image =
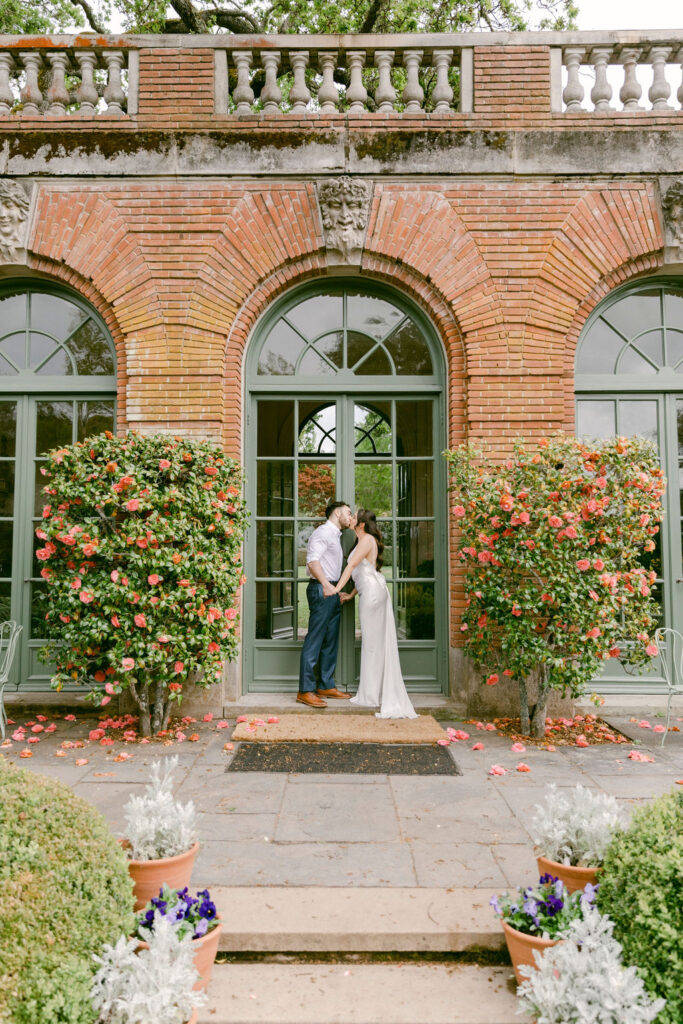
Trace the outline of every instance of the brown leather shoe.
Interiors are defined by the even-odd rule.
[[[326,701],[322,700],[316,693],[310,692],[298,692],[296,701],[314,708],[325,708],[327,705]]]
[[[352,694],[340,691],[335,688],[331,689],[323,690],[316,690],[317,695],[321,697],[336,699],[350,699]]]

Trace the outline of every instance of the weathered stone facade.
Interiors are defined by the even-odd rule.
[[[682,59],[681,33],[558,34],[341,40],[227,40],[223,37],[147,37],[24,39],[0,37],[0,111],[16,64],[52,66],[53,107],[34,95],[0,118],[0,209],[17,186],[31,199],[29,215],[0,228],[1,279],[37,275],[72,288],[103,316],[118,349],[118,426],[215,437],[237,458],[243,457],[244,358],[255,323],[278,295],[302,282],[353,267],[365,277],[391,285],[418,303],[438,330],[448,366],[448,445],[470,437],[490,440],[501,454],[520,433],[530,438],[574,426],[574,355],[579,334],[593,308],[617,285],[648,275],[683,275],[679,182],[683,180],[683,88],[675,97],[650,88],[650,109],[632,109],[606,110],[600,63],[627,63],[629,46],[656,67]],[[310,111],[294,48],[305,46],[306,60],[324,70],[328,52],[366,53],[380,68],[389,47],[410,71],[413,52],[442,72],[434,112],[426,113],[416,90],[404,96],[404,112],[393,112],[389,85],[373,112],[360,94],[346,111]],[[337,178],[368,199],[367,221],[357,222],[351,243],[329,240],[322,199]],[[305,92],[283,112],[266,66],[286,48],[294,78]],[[68,114],[54,77],[60,52],[82,71],[81,108]],[[92,56],[110,72],[109,112],[95,115],[85,71]],[[596,69],[595,110],[578,110],[571,66],[591,62]],[[262,92],[263,112],[236,113],[251,108],[249,69],[263,59],[272,95]],[[458,644],[459,570],[452,553],[450,631],[453,648]],[[447,67],[455,51],[460,67],[460,109],[448,95]],[[128,112],[116,74],[123,63],[128,69]],[[562,63],[569,69],[564,105],[560,97]],[[450,687],[459,694],[464,684],[456,667]]]

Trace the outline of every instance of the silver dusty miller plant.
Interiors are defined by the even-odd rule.
[[[131,796],[124,808],[126,820],[126,837],[130,845],[127,851],[132,860],[149,860],[167,858],[183,853],[193,845],[197,838],[196,814],[192,800],[182,805],[174,798],[172,788],[173,775],[178,765],[177,756],[153,763],[151,770],[151,780],[141,796]]]
[[[521,972],[529,976],[518,989],[519,1011],[529,1013],[537,1024],[651,1024],[666,1002],[662,999],[651,1000],[635,967],[624,967],[621,960],[622,946],[612,935],[614,923],[595,909],[586,909],[583,917],[572,922],[562,942],[541,954],[534,952],[537,968],[523,967]]]
[[[139,941],[122,935],[114,946],[105,945],[101,955],[93,958],[100,965],[94,977],[91,992],[92,1004],[98,1015],[97,1024],[185,1024],[192,1016],[194,1008],[207,1002],[205,994],[192,988],[200,976],[193,963],[194,951],[190,934],[179,939],[176,929],[168,918],[158,914],[148,940],[149,948],[135,953]]]
[[[570,790],[558,790],[553,783],[548,788],[544,803],[536,806],[531,822],[531,834],[538,853],[547,858],[566,865],[596,867],[602,864],[606,850],[616,829],[623,825],[618,804],[612,795],[596,793],[580,785]]]

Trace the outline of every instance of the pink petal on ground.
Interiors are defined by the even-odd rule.
[[[224,729],[229,728],[229,722],[225,720],[221,720],[217,723],[216,728],[219,729]]]
[[[651,728],[651,726],[648,720],[642,719],[644,720],[641,720],[637,723],[638,727],[643,729],[647,729]]]
[[[28,737],[27,742],[32,744],[40,742],[40,738],[37,736],[32,736]]]
[[[230,742],[225,744],[224,745],[223,749],[227,751],[232,751],[234,748],[234,744]]]
[[[110,746],[114,744],[114,739],[107,737],[103,737],[99,742],[101,746]]]
[[[653,732],[656,733],[660,734],[665,732],[666,731],[666,727],[664,725],[658,724],[653,727]]]
[[[449,746],[451,742],[452,741],[448,738],[439,738],[441,739],[437,740],[437,744],[441,746]]]
[[[454,735],[457,740],[462,741],[466,740],[470,738],[470,734],[462,730],[456,730]]]
[[[65,757],[67,756],[67,752],[63,750],[59,750],[55,751],[55,756],[60,757]]]
[[[246,715],[242,715],[238,717],[237,717],[236,721],[239,725],[239,723],[243,723],[247,721],[247,717]]]
[[[501,776],[507,774],[507,769],[500,765],[491,765],[488,774],[495,776]]]
[[[64,720],[67,721],[76,721],[76,716],[72,714],[69,714],[64,716]]]
[[[12,733],[12,739],[18,742],[22,742],[25,738],[25,734],[23,730],[19,728]]]
[[[511,751],[517,753],[525,752],[526,748],[524,744],[520,742],[514,742],[511,747]]]
[[[521,762],[516,765],[516,771],[521,773],[530,772],[531,770],[529,766],[525,763]]]
[[[556,752],[556,748],[555,746],[551,744],[547,744],[545,748],[547,751],[552,752]]]
[[[75,761],[75,765],[80,767],[81,766],[87,765],[89,762],[87,758],[77,758]]]
[[[47,721],[47,716],[43,715],[36,715],[36,718],[38,722],[43,722]]]
[[[56,724],[52,723],[45,727],[45,731],[46,733],[50,733],[55,732],[57,728]]]
[[[484,727],[486,731],[496,731],[496,726],[492,723],[486,723]]]
[[[578,736],[575,742],[576,746],[586,748],[590,745],[583,734]]]
[[[633,750],[629,752],[628,757],[629,759],[640,762],[652,763],[656,760],[651,756],[639,751]]]
[[[212,712],[209,712],[203,716],[203,721],[207,722],[211,722],[212,721],[214,716]]]
[[[479,750],[484,749],[484,744],[480,742],[478,742],[473,745],[471,749],[474,750]]]
[[[177,731],[175,735],[177,742],[183,742],[187,739],[186,734],[181,731]]]
[[[275,724],[279,723],[279,718],[276,716],[270,716],[267,720],[269,724]]]

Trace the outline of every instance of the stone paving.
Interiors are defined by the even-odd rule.
[[[510,752],[511,740],[460,722],[446,723],[470,731],[470,739],[448,748],[463,772],[462,776],[310,775],[224,772],[230,753],[222,749],[230,733],[199,722],[199,742],[171,746],[117,744],[104,748],[95,743],[56,759],[55,751],[64,739],[87,735],[84,719],[72,724],[56,718],[58,729],[32,746],[32,758],[19,761],[20,742],[0,751],[7,759],[61,779],[102,812],[118,835],[124,830],[123,806],[128,796],[147,782],[150,763],[159,756],[179,755],[177,796],[193,800],[199,813],[201,846],[193,877],[201,885],[262,886],[501,888],[528,882],[536,870],[528,828],[529,813],[551,781],[562,787],[581,784],[613,794],[628,808],[670,789],[683,775],[683,733],[670,733],[663,748],[659,737],[624,718],[606,717],[634,740],[633,744],[581,748],[559,746],[555,754],[528,746],[523,754]],[[653,763],[630,761],[627,754],[633,749],[648,750],[655,759]],[[491,777],[487,770],[494,763],[508,767],[508,775]],[[25,709],[9,714],[19,722],[31,717]],[[531,769],[527,774],[514,771],[521,757]],[[124,749],[133,756],[119,763],[113,758]],[[472,751],[474,741],[484,742],[484,750]],[[79,767],[74,762],[80,756],[89,762]]]

